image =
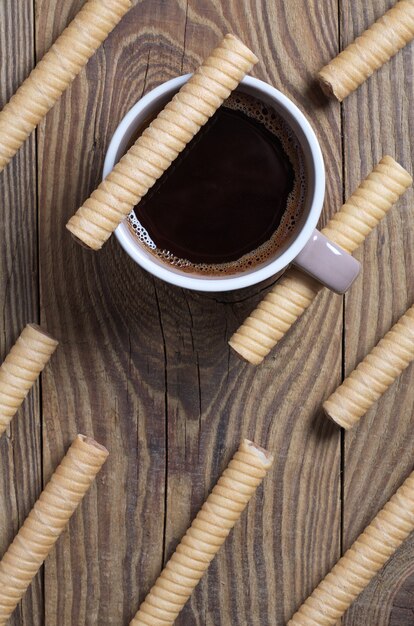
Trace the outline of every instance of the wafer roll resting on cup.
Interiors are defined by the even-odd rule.
[[[74,19],[39,62],[8,103],[0,113],[0,171],[6,166],[32,132],[69,86],[94,53],[125,14],[132,6],[131,0],[88,0]]]
[[[0,368],[0,437],[4,432],[26,396],[58,345],[56,340],[38,326],[34,324],[27,324],[17,341],[10,351]]]
[[[70,518],[85,495],[108,455],[108,451],[102,446],[89,437],[78,435],[44,490],[12,543],[0,563],[0,626],[5,624],[59,537],[65,528]]]
[[[293,268],[288,270],[265,297],[259,305],[230,339],[229,344],[239,355],[252,364],[258,365],[309,306],[323,287],[318,281]],[[390,156],[385,156],[361,184],[348,200],[321,231],[328,238],[349,253],[353,253],[411,184],[412,179],[409,173]]]
[[[130,626],[158,625],[166,626],[173,623],[189,598],[191,594],[243,511],[272,464],[273,458],[269,453],[248,440],[244,440],[185,535],[131,622]]]
[[[158,115],[84,204],[68,222],[67,227],[73,235],[85,245],[95,250],[99,250],[120,223],[162,175],[185,147],[237,86],[257,61],[256,56],[238,39],[229,33],[173,98]]]
[[[334,96],[341,101],[357,88],[371,75],[414,38],[414,0],[401,0],[385,14],[318,73],[318,78],[324,91],[327,95]]]
[[[402,485],[377,515],[371,523],[348,550],[290,620],[287,626],[334,626],[338,620],[345,612],[414,529],[414,472],[412,472]]]
[[[414,359],[414,304],[400,319],[329,398],[324,402],[323,407],[327,415],[343,428],[348,429],[354,426],[395,380],[409,365]]]

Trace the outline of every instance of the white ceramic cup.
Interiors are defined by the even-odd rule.
[[[277,111],[292,129],[301,145],[305,160],[306,178],[306,195],[301,218],[292,237],[280,247],[274,256],[262,264],[244,272],[221,277],[212,277],[186,272],[168,265],[149,252],[132,232],[125,221],[119,225],[115,232],[117,238],[124,249],[138,264],[149,272],[165,281],[178,286],[199,291],[229,291],[253,285],[271,277],[278,277],[292,262],[337,293],[345,292],[359,273],[359,264],[353,257],[331,242],[315,229],[321,213],[325,191],[325,172],[322,154],[316,135],[305,117],[295,104],[279,91],[268,84],[255,78],[245,77],[236,90],[253,96]],[[165,82],[147,94],[136,103],[122,120],[112,138],[105,158],[103,174],[104,179],[125,152],[137,130],[158,113],[188,79],[191,73]]]

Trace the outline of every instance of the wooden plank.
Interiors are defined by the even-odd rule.
[[[410,367],[345,438],[344,509],[344,548],[348,547],[396,489],[411,470],[414,450],[413,398],[414,368]],[[349,373],[360,360],[364,357],[414,300],[414,286],[412,279],[414,232],[412,217],[413,193],[411,189],[369,238],[359,254],[364,270],[346,299],[345,373]],[[389,153],[408,169],[412,171],[413,149],[410,134],[413,124],[413,93],[410,81],[414,64],[414,47],[409,45],[346,100],[343,105],[345,170],[345,191],[349,194],[383,154]],[[343,621],[348,626],[381,626],[389,623],[395,595],[403,584],[414,554],[413,536],[390,562],[382,573],[368,588]],[[393,5],[392,0],[380,0],[374,3],[342,2],[342,32],[344,46]],[[411,596],[410,608],[414,610],[414,601]]]
[[[38,268],[35,141],[33,135],[0,176],[1,234],[0,257],[0,362],[4,358],[27,322],[38,320]],[[15,417],[9,429],[0,441],[0,454],[2,470],[0,474],[0,555],[3,555],[41,491],[42,481],[41,454],[41,431],[39,409],[39,388],[37,384]],[[33,20],[33,0],[26,0],[16,3],[11,0],[5,0],[0,7],[0,110],[34,66]],[[36,577],[31,588],[9,622],[11,626],[22,624],[42,626],[43,596],[42,574]]]
[[[413,622],[413,606],[414,584],[414,576],[411,566],[411,571],[404,579],[398,589],[398,591],[393,599],[393,605],[390,616],[389,626],[410,626]]]
[[[228,348],[226,343],[232,333],[263,295],[267,285],[229,294],[205,295],[181,292],[162,284],[160,288],[160,307],[166,340],[168,395],[168,468],[166,558],[170,555],[243,436],[248,436],[276,451],[275,467],[176,622],[178,626],[190,624],[205,626],[284,623],[338,556],[340,525],[339,488],[340,460],[339,434],[319,413],[321,393],[337,384],[340,374],[341,330],[341,299],[328,294],[323,295],[260,368],[254,368],[241,362]],[[312,119],[332,174],[328,179],[327,201],[324,217],[331,214],[341,203],[341,149],[337,141],[340,125],[339,109],[325,108],[318,88],[308,87],[314,72],[337,48],[337,3],[328,1],[314,10],[301,2],[277,3],[241,1],[215,5],[199,0],[191,0],[187,5],[184,70],[192,70],[226,31],[235,32],[262,58],[253,74],[283,89]],[[320,375],[315,385],[315,371]],[[319,339],[321,327],[325,332]]]
[[[44,466],[47,479],[77,431],[92,434],[110,450],[110,457],[94,486],[45,567],[45,625],[52,626],[59,624],[127,624],[162,565],[164,530],[165,439],[166,433],[164,349],[156,298],[158,285],[129,259],[113,239],[100,254],[90,254],[73,241],[64,226],[71,215],[97,184],[100,177],[106,148],[119,120],[145,91],[177,73],[182,55],[181,45],[186,15],[175,2],[139,2],[107,40],[46,120],[39,133],[39,182],[42,316],[51,332],[61,339],[61,346],[44,385],[43,400],[44,422]],[[39,51],[45,49],[82,5],[81,1],[66,2],[63,12],[59,0],[42,0],[38,2],[37,43]]]

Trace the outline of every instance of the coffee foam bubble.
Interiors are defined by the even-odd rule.
[[[242,273],[264,264],[276,256],[281,246],[292,237],[296,226],[302,215],[306,192],[305,164],[302,149],[294,133],[280,115],[271,107],[252,96],[235,91],[225,102],[222,106],[241,112],[261,123],[278,138],[292,165],[295,174],[292,190],[289,195],[286,208],[279,226],[268,241],[252,251],[247,253],[237,260],[219,264],[195,263],[177,257],[167,250],[158,249],[149,233],[143,226],[132,211],[127,219],[128,226],[144,247],[150,252],[168,265],[187,273],[215,276],[233,275]]]

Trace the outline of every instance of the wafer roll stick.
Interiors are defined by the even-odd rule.
[[[318,73],[318,78],[325,93],[330,96],[335,96],[340,102],[357,88],[371,75],[414,38],[414,0],[401,0],[387,12],[359,37]]]
[[[0,171],[6,166],[32,132],[79,73],[84,66],[132,5],[130,0],[88,0],[74,19],[39,62],[8,103],[0,113]]]
[[[328,399],[324,402],[323,407],[327,415],[344,429],[351,429],[359,420],[407,367],[414,359],[414,304],[400,319]]]
[[[266,296],[258,306],[231,338],[229,344],[239,355],[252,364],[258,365],[309,306],[322,288],[321,283],[293,268],[287,271]],[[323,229],[322,233],[339,246],[349,253],[353,253],[411,184],[412,179],[409,173],[390,156],[385,156]]]
[[[102,446],[89,437],[78,435],[44,490],[0,563],[0,626],[4,625],[18,604],[32,580],[46,558],[89,488],[108,455],[108,451]]]
[[[237,86],[257,61],[256,56],[238,39],[229,33],[173,98],[158,115],[84,204],[68,222],[67,227],[76,238],[94,250],[100,249],[105,242],[120,223],[162,175],[185,147]]]
[[[0,368],[0,437],[4,432],[26,396],[58,345],[56,340],[38,326],[34,324],[28,324],[23,330],[20,336],[3,363]]]
[[[204,504],[169,561],[131,622],[130,626],[158,625],[166,626],[173,623],[188,600],[191,594],[243,511],[272,464],[273,458],[269,453],[248,440],[244,440]]]
[[[290,620],[287,626],[333,626],[370,582],[408,536],[414,529],[414,472],[412,472],[402,485],[350,548],[338,562]]]

